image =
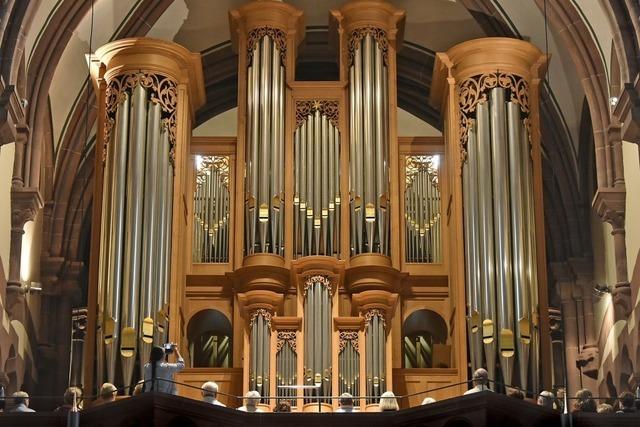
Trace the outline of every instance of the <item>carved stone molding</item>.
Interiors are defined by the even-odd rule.
[[[297,353],[296,338],[297,334],[295,330],[278,330],[277,335],[276,351],[280,351],[286,342],[292,349],[292,350]]]
[[[5,85],[4,79],[0,75],[0,146],[4,144],[16,141],[17,137],[17,126],[25,122],[25,112],[24,107],[15,89],[15,85]]]
[[[150,98],[151,102],[160,104],[162,113],[162,123],[166,128],[169,134],[170,148],[170,158],[173,163],[176,139],[177,82],[170,77],[159,73],[141,72],[132,72],[116,76],[109,80],[106,90],[106,116],[104,132],[105,149],[103,151],[103,162],[105,161],[107,151],[106,147],[110,141],[110,137],[112,132],[118,107],[125,97],[126,93],[131,93],[136,86],[140,85],[150,91]]]
[[[353,30],[350,35],[347,48],[348,50],[348,64],[352,66],[354,59],[355,51],[359,48],[362,40],[366,35],[370,35],[375,41],[382,54],[384,65],[388,66],[388,54],[389,46],[387,34],[385,30],[372,26],[364,26]]]
[[[636,144],[640,144],[640,73],[635,79],[634,83],[626,83],[615,107],[613,114],[622,125],[621,133],[622,137],[625,141],[631,142]]]
[[[254,49],[261,39],[266,36],[270,38],[277,47],[279,51],[281,60],[283,66],[285,63],[287,42],[286,41],[286,33],[282,30],[277,28],[266,26],[253,29],[249,32],[247,38],[247,52],[248,64],[252,63]]]
[[[463,161],[466,160],[468,133],[472,125],[478,103],[487,101],[487,95],[489,90],[495,88],[503,88],[510,91],[509,99],[520,106],[522,112],[525,116],[525,124],[529,129],[529,121],[527,120],[530,109],[529,104],[529,90],[527,81],[523,78],[511,73],[497,72],[493,73],[481,74],[464,79],[458,84],[460,117],[459,130],[460,134],[461,154]]]
[[[611,224],[615,232],[620,229],[620,230],[624,231],[626,192],[624,189],[616,188],[599,188],[597,191],[593,201],[593,206],[597,214],[602,220]]]
[[[37,188],[26,188],[22,187],[20,188],[13,188],[11,191],[11,212],[12,228],[22,228],[26,222],[34,220],[36,214],[43,206],[43,200]]]
[[[612,291],[612,297],[614,305],[614,317],[615,321],[623,320],[627,320],[630,314],[632,309],[631,292],[631,287],[629,282],[622,282],[615,285]]]
[[[335,100],[321,100],[316,99],[312,100],[300,100],[296,101],[296,130],[306,121],[308,116],[314,114],[317,110],[322,115],[326,116],[330,123],[335,127],[339,127],[339,102]]]

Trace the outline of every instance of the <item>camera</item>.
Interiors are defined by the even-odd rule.
[[[171,354],[177,346],[177,344],[175,343],[167,343],[163,345],[163,347],[166,355],[167,354]]]

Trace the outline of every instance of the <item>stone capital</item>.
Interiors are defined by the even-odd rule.
[[[0,76],[0,145],[13,142],[17,140],[17,128],[20,123],[24,123],[25,119],[25,112],[23,104],[13,85],[6,85],[3,78]]]
[[[12,229],[22,229],[25,223],[34,219],[38,210],[43,207],[43,201],[38,189],[34,188],[12,188],[11,193],[11,215]]]
[[[612,225],[613,229],[613,234],[620,232],[624,232],[625,213],[626,191],[624,188],[612,188],[608,187],[598,189],[592,203],[593,208],[599,217],[604,221]]]
[[[633,83],[626,83],[623,88],[612,115],[622,124],[621,129],[621,138],[625,140],[636,144],[640,144],[640,73]]]
[[[614,318],[616,321],[621,320],[626,320],[629,316],[631,312],[631,287],[629,282],[622,282],[615,285],[612,291],[612,295],[614,306]]]

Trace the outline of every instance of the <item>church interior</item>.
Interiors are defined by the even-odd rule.
[[[99,425],[110,409],[90,404],[105,382],[117,387],[118,417],[154,406],[170,416],[202,399],[204,382],[215,382],[221,404],[236,409],[249,391],[259,392],[257,406],[270,413],[285,399],[296,417],[273,425],[326,425],[319,416],[340,410],[340,395],[350,394],[359,417],[336,425],[488,425],[454,414],[473,402],[490,412],[511,405],[506,395],[518,389],[529,403],[507,425],[559,425],[586,389],[597,403],[616,406],[624,393],[634,395],[638,414],[621,416],[633,426],[640,416],[640,3],[626,0],[4,0],[0,2],[0,380],[6,418],[15,392],[28,392],[29,406],[42,415],[58,407],[68,386],[82,390],[87,420],[74,425]],[[185,362],[172,379],[173,397],[154,392],[132,397],[158,345]],[[171,425],[244,425],[252,419],[197,405]],[[389,392],[397,398],[398,418],[372,418]],[[464,395],[477,381],[478,370],[486,370],[489,394]],[[624,425],[598,421],[595,415],[577,414],[574,425]],[[545,390],[557,401],[548,413],[534,406]],[[427,395],[446,419],[428,421]],[[32,425],[57,425],[53,415]]]

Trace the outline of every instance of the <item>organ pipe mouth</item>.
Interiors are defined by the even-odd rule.
[[[259,208],[259,221],[262,222],[268,222],[269,218],[269,207],[265,204],[261,204]]]
[[[502,329],[500,333],[500,352],[501,356],[509,358],[515,356],[514,339],[514,335],[512,330],[508,329]]]
[[[483,343],[485,344],[489,344],[493,342],[493,335],[494,331],[493,322],[491,319],[485,319],[483,322],[482,326],[483,332]]]

